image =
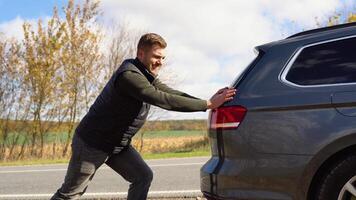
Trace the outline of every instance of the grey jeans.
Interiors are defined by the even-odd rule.
[[[143,200],[147,198],[147,194],[153,177],[153,172],[145,162],[140,155],[131,145],[126,149],[117,154],[108,155],[110,154],[89,146],[76,134],[74,134],[72,144],[72,154],[64,181],[62,185],[53,196],[51,200],[65,200],[79,199],[85,192],[97,169],[104,163],[106,164],[114,170],[130,183],[127,199],[130,200]]]

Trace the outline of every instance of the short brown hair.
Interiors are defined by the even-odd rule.
[[[148,33],[143,35],[142,35],[138,43],[137,49],[144,49],[148,47],[152,47],[153,45],[157,45],[161,47],[162,48],[166,48],[167,46],[167,44],[165,40],[159,35],[155,33]]]

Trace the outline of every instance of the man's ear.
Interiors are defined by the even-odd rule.
[[[142,58],[144,53],[142,48],[141,48],[137,50],[137,56],[138,58]]]
[[[141,58],[141,50],[139,49],[138,48],[136,54],[137,58]]]

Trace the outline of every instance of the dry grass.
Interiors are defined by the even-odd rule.
[[[208,138],[204,136],[183,136],[181,137],[153,138],[149,138],[143,139],[143,144],[142,149],[140,148],[141,144],[139,139],[134,139],[131,144],[141,153],[145,154],[150,153],[154,153],[181,152],[188,152],[201,149],[207,148],[208,144]],[[48,159],[54,160],[57,159],[68,159],[71,153],[70,148],[63,157],[63,151],[66,145],[62,144],[51,143],[49,144],[45,144],[43,154],[41,157],[39,152],[40,147],[35,147],[35,153],[31,153],[31,146],[24,146],[22,154],[20,145],[14,147],[10,156],[10,149],[6,148],[1,160],[4,162],[10,161],[23,160]]]
[[[204,136],[183,136],[185,137],[165,138],[156,138],[144,139],[143,142],[143,148],[141,149],[141,153],[154,153],[175,152],[183,152],[192,151],[192,150],[201,148],[207,145],[208,145],[208,138]],[[134,139],[133,144],[139,151],[140,142],[139,140],[135,140]]]

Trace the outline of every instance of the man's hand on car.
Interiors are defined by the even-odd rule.
[[[236,93],[236,89],[227,87],[220,89],[207,101],[208,110],[209,109],[214,109],[220,106],[227,101],[232,100],[234,96]]]

